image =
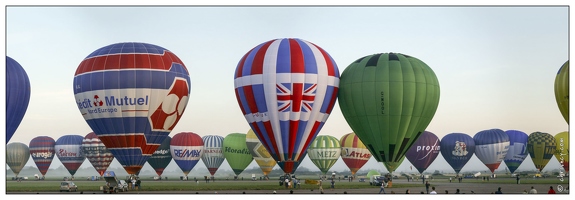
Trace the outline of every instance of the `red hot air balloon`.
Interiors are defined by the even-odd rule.
[[[343,135],[340,140],[341,146],[341,157],[344,162],[350,170],[352,175],[355,176],[356,173],[372,156],[369,150],[362,142],[357,136],[354,132]]]
[[[112,154],[98,138],[94,131],[85,136],[82,142],[82,151],[85,156],[89,161],[98,173],[102,176],[112,162],[114,158],[113,154]]]
[[[56,143],[54,139],[48,136],[40,136],[33,138],[30,142],[29,146],[30,154],[36,165],[42,175],[43,180],[55,155],[55,145]]]

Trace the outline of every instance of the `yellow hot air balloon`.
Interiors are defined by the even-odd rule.
[[[252,129],[250,129],[247,134],[246,137],[246,146],[247,144],[249,150],[257,164],[259,165],[265,177],[266,175],[266,178],[271,171],[272,171],[276,164],[276,162],[269,152],[267,150],[262,144]]]
[[[561,67],[559,70],[555,79],[554,89],[556,101],[560,111],[562,115],[568,124],[569,124],[569,61],[566,61]]]
[[[354,132],[343,135],[340,140],[341,146],[341,157],[344,162],[349,168],[353,177],[356,173],[372,156],[370,152],[367,148],[357,136]]]
[[[569,170],[569,132],[567,131],[563,131],[565,132],[561,132],[554,136],[554,137],[556,141],[556,146],[555,157],[563,167],[568,174]]]
[[[554,137],[548,133],[538,132],[532,132],[528,137],[528,141],[527,148],[530,156],[535,166],[539,172],[543,171],[544,167],[548,164],[549,161],[553,156],[556,150],[556,141]]]

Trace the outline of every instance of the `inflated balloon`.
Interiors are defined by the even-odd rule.
[[[174,160],[183,172],[186,177],[189,173],[195,166],[202,157],[203,153],[204,145],[202,138],[198,134],[191,132],[180,132],[173,137],[170,143],[170,149],[171,155]]]
[[[341,157],[345,164],[347,165],[351,172],[352,176],[355,176],[356,173],[372,156],[370,152],[357,136],[354,132],[343,135],[340,141],[341,149]]]
[[[55,146],[56,155],[60,161],[68,171],[72,177],[73,177],[76,172],[80,167],[85,160],[85,156],[82,151],[82,145],[84,137],[80,135],[64,135],[57,139]]]
[[[129,174],[136,174],[175,127],[185,110],[190,95],[190,79],[188,71],[182,61],[172,52],[162,47],[151,44],[141,43],[116,43],[101,48],[88,55],[79,65],[74,75],[73,88],[78,109],[91,128]]]
[[[89,132],[84,138],[82,144],[82,152],[92,165],[98,173],[102,176],[112,162],[114,158],[114,156],[98,138],[94,132]]]
[[[569,60],[563,64],[559,70],[555,79],[554,89],[555,97],[557,104],[562,115],[568,124],[569,124]]]
[[[553,137],[556,139],[556,146],[555,157],[559,162],[567,173],[569,172],[569,133],[568,131],[564,131],[557,134]]]
[[[544,167],[548,164],[549,160],[553,157],[556,151],[556,140],[551,134],[542,132],[533,132],[528,136],[528,140],[527,149],[532,160],[535,166],[539,172],[543,171]]]
[[[475,144],[474,139],[470,136],[464,133],[451,133],[446,135],[441,139],[440,144],[440,150],[443,157],[454,170],[458,174],[465,165],[475,153]]]
[[[224,138],[223,143],[223,153],[225,158],[232,169],[237,176],[246,169],[245,168],[254,160],[246,144],[246,134],[240,133],[230,133]]]
[[[511,173],[514,173],[517,168],[518,168],[528,155],[527,148],[528,139],[528,135],[522,131],[514,130],[508,130],[504,132],[509,136],[509,149],[504,159],[504,161]]]
[[[246,144],[252,155],[254,159],[259,166],[265,176],[267,177],[268,175],[273,169],[276,165],[276,161],[274,159],[263,145],[251,128],[247,133],[246,138]]]
[[[440,94],[440,88],[436,75],[428,65],[414,57],[397,53],[380,53],[363,57],[353,62],[342,72],[338,100],[343,115],[350,127],[367,147],[378,162],[382,162],[391,173],[400,165],[407,151],[424,131],[431,121],[438,106]]]
[[[147,161],[150,165],[155,171],[160,178],[163,173],[164,169],[169,165],[172,160],[172,157],[170,149],[171,137],[167,136],[165,139],[152,155]]]
[[[433,133],[428,131],[424,131],[423,133],[416,141],[407,151],[405,156],[415,167],[421,174],[430,166],[440,153],[440,141],[438,137]]]
[[[30,155],[34,161],[38,169],[42,175],[44,178],[48,170],[55,155],[55,141],[52,137],[46,136],[37,136],[31,140],[29,145]]]
[[[204,144],[204,152],[201,159],[206,166],[211,175],[214,176],[214,175],[225,159],[223,152],[223,143],[224,137],[217,135],[207,135],[202,137]]]
[[[6,149],[6,163],[15,175],[15,177],[18,177],[18,175],[21,171],[28,161],[30,157],[30,153],[29,149],[27,145],[19,142],[13,142],[15,143],[11,143],[7,144]]]
[[[339,72],[336,64],[327,52],[318,46],[302,39],[292,38],[284,38],[267,41],[257,46],[244,55],[238,64],[234,76],[234,82],[236,98],[243,114],[252,129],[265,147],[285,173],[291,173],[302,158],[309,145],[321,129],[328,118],[335,103],[338,91],[339,77]]]
[[[504,159],[507,154],[510,144],[508,135],[503,130],[499,129],[490,129],[481,131],[475,134],[473,138],[475,143],[475,155],[489,168],[492,173],[496,170]]]
[[[6,145],[13,135],[20,124],[26,112],[29,103],[31,90],[30,83],[28,76],[26,72],[22,66],[16,61],[10,57],[6,56],[6,123]]]
[[[341,153],[341,148],[340,141],[336,138],[332,136],[326,135],[318,135],[310,145],[307,151],[310,159],[320,170],[325,176],[329,170],[337,161],[340,157]]]

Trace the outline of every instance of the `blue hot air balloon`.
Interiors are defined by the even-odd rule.
[[[55,146],[55,151],[58,158],[64,166],[69,172],[72,178],[76,172],[81,166],[85,159],[85,155],[83,154],[82,147],[84,136],[78,135],[64,135],[57,139]]]
[[[20,124],[26,112],[29,103],[30,97],[30,82],[27,74],[23,67],[16,61],[10,57],[6,56],[6,145],[13,135]]]
[[[451,133],[446,135],[441,139],[440,146],[440,150],[443,157],[454,170],[458,175],[460,171],[471,158],[475,152],[475,143],[472,137],[464,133]]]
[[[499,129],[490,129],[481,131],[475,134],[473,138],[475,143],[475,155],[489,168],[492,173],[496,170],[504,159],[507,153],[509,146],[509,138],[507,134],[503,130]]]
[[[527,147],[528,139],[528,135],[522,131],[514,130],[508,130],[504,132],[508,135],[510,144],[508,151],[504,159],[504,161],[511,173],[513,173],[518,168],[528,155]]]

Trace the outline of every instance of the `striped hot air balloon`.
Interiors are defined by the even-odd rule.
[[[551,134],[542,132],[533,132],[528,136],[528,140],[527,149],[532,160],[535,166],[539,172],[543,171],[544,167],[548,164],[549,160],[553,157],[556,151],[556,140]]]
[[[173,137],[170,143],[170,151],[173,159],[183,172],[186,177],[189,173],[195,166],[201,158],[203,153],[204,145],[202,138],[198,134],[191,132],[180,132]]]
[[[510,144],[508,135],[503,130],[499,129],[490,129],[481,131],[475,134],[473,138],[475,143],[475,155],[489,168],[492,173],[496,170],[504,159],[507,154]]]
[[[204,152],[201,159],[208,169],[208,170],[213,177],[225,159],[223,152],[223,143],[224,137],[217,135],[207,135],[202,137],[204,144]]]
[[[82,144],[84,137],[80,135],[64,135],[59,138],[56,142],[55,147],[56,155],[60,161],[68,171],[73,178],[76,172],[85,160],[85,157],[82,151]]]
[[[340,140],[341,150],[341,157],[344,162],[350,170],[352,175],[355,176],[356,172],[370,159],[372,155],[365,145],[364,145],[356,134],[352,132],[344,135]]]
[[[19,142],[13,142],[15,143],[11,143],[7,144],[6,149],[6,163],[15,175],[17,177],[25,165],[28,161],[30,157],[30,153],[29,149],[27,145]]]
[[[92,165],[98,173],[102,176],[114,159],[114,155],[110,152],[94,132],[89,132],[84,138],[82,144],[82,152]]]
[[[29,144],[30,154],[42,176],[44,180],[44,178],[52,162],[55,155],[55,141],[52,137],[46,136],[39,136],[32,139]]]
[[[320,170],[325,176],[329,170],[337,161],[340,157],[341,153],[341,148],[340,141],[336,138],[332,136],[326,135],[318,135],[310,145],[307,151],[308,155],[310,159]]]
[[[265,176],[267,177],[268,175],[273,169],[276,165],[276,161],[274,159],[267,150],[262,144],[253,131],[253,130],[250,129],[247,133],[246,138],[246,144],[251,154],[256,162],[259,166]]]

